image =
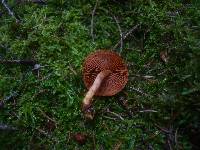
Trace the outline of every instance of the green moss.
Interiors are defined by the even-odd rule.
[[[3,13],[0,17],[0,59],[6,59],[10,60],[21,59],[35,60],[42,66],[38,78],[32,66],[14,64],[10,65],[0,64],[0,102],[4,101],[4,107],[0,109],[0,124],[6,124],[16,127],[17,131],[2,131],[0,135],[0,144],[2,149],[75,149],[102,149],[112,149],[121,142],[120,149],[147,149],[151,146],[155,149],[163,149],[168,146],[166,142],[167,134],[160,130],[155,124],[165,129],[172,128],[172,136],[178,136],[178,144],[171,141],[171,146],[175,149],[190,149],[195,143],[190,139],[193,135],[193,129],[199,134],[199,105],[198,101],[199,97],[200,81],[199,72],[200,66],[198,62],[199,58],[199,12],[196,1],[188,5],[182,2],[167,1],[165,2],[155,1],[99,1],[94,18],[94,42],[91,36],[91,13],[95,5],[95,1],[90,2],[78,1],[48,1],[46,6],[31,3],[17,4],[10,2],[16,13],[21,19],[21,23],[16,23],[14,19],[8,15],[6,10],[1,6]],[[112,97],[96,97],[95,107],[97,114],[94,122],[86,122],[81,114],[80,106],[86,90],[82,80],[82,66],[84,59],[89,53],[101,48],[112,49],[119,40],[120,36],[114,16],[118,18],[122,32],[126,33],[138,23],[139,27],[122,42],[124,46],[121,55],[128,64],[129,72],[129,82],[123,91]],[[88,134],[87,143],[80,147],[71,137],[77,132],[82,132]],[[166,64],[160,57],[160,52],[167,51],[168,62]],[[118,103],[122,99],[127,103],[132,115]],[[120,115],[123,119],[105,111],[108,108],[113,112]],[[155,110],[158,112],[139,112],[142,110]],[[5,101],[13,93],[18,94]],[[119,52],[121,48],[117,47],[114,51]]]

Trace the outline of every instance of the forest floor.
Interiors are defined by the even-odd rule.
[[[138,149],[160,150],[184,149],[199,149],[200,133],[200,36],[200,5],[198,1],[183,0],[177,1],[170,0],[166,1],[152,0],[101,0],[87,2],[79,0],[72,1],[56,0],[49,0],[43,3],[16,1],[2,1],[0,5],[0,149],[89,149],[106,150],[111,149],[115,150],[122,149],[127,150]],[[81,111],[81,102],[87,90],[82,79],[82,65],[86,56],[99,49],[112,50],[120,54],[127,64],[129,72],[129,80],[125,88],[117,95],[110,97],[95,97],[94,107],[96,112],[94,120],[90,121],[85,120]],[[10,11],[5,6],[10,7]]]

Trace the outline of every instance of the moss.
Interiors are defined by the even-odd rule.
[[[189,138],[194,135],[193,131],[199,132],[199,110],[198,106],[199,92],[199,44],[199,15],[198,4],[190,1],[186,4],[181,1],[128,1],[99,1],[94,18],[94,42],[91,36],[91,14],[96,1],[76,1],[48,1],[46,5],[41,5],[30,3],[17,4],[10,2],[16,13],[21,19],[21,23],[16,23],[14,19],[8,15],[5,9],[1,5],[3,13],[0,17],[0,58],[9,60],[24,59],[36,60],[41,66],[38,77],[32,66],[13,64],[15,65],[6,65],[0,64],[0,101],[5,105],[0,110],[0,124],[6,124],[16,127],[18,131],[2,131],[0,144],[2,149],[39,149],[43,148],[48,149],[95,149],[113,149],[118,143],[122,149],[147,149],[151,146],[155,149],[163,149],[169,146],[166,142],[169,136],[160,129],[156,124],[163,129],[171,130],[174,137],[177,130],[178,144],[171,140],[171,146],[175,149],[188,149],[197,144]],[[104,48],[112,49],[120,38],[118,28],[113,16],[116,16],[123,33],[126,33],[138,23],[138,28],[123,41],[124,46],[121,55],[127,63],[129,68],[129,81],[125,89],[114,97],[96,98],[95,107],[97,114],[93,122],[85,122],[80,109],[80,105],[86,91],[82,78],[82,64],[86,56],[97,49]],[[71,138],[77,132],[85,132],[88,136],[87,144],[80,146]],[[168,63],[163,62],[160,56],[163,51],[167,51]],[[124,118],[122,119],[105,111],[108,109]],[[18,93],[17,96],[4,100],[13,93]],[[155,110],[158,112],[141,112],[141,110]],[[126,108],[120,104],[120,99],[126,104]],[[121,48],[117,47],[114,51],[119,52]]]

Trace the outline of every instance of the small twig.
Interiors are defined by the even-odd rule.
[[[128,105],[124,97],[122,96],[121,97],[120,96],[118,101],[119,105],[121,105],[123,109],[127,110],[126,111],[126,112],[130,118],[134,115],[133,114],[132,112],[128,107]]]
[[[92,134],[93,146],[93,150],[96,150],[96,142],[95,138],[95,134],[94,130]]]
[[[113,16],[118,28],[120,35],[120,54],[122,52],[123,46],[123,34],[120,26],[119,23],[118,19],[114,16]]]
[[[71,131],[68,132],[67,145],[69,143],[71,138],[72,138],[71,135]]]
[[[0,124],[0,130],[18,130],[14,127],[12,127],[4,124]]]
[[[46,3],[47,5],[46,0],[17,0],[17,4],[22,4],[26,3],[24,4],[29,3],[33,3],[42,5],[46,5]]]
[[[164,74],[168,71],[170,70],[167,69],[157,74],[157,76],[163,75]]]
[[[130,86],[130,90],[133,90],[143,95],[148,96],[148,94],[143,92],[143,91],[137,88],[131,87]]]
[[[116,121],[117,119],[113,117],[105,116],[106,115],[102,116],[107,119],[108,119]]]
[[[19,95],[18,92],[14,91],[15,92],[11,92],[10,95],[7,96],[1,100],[0,101],[0,108],[3,108],[5,104],[6,101],[8,101],[13,98],[17,97]]]
[[[120,150],[122,148],[120,148],[122,144],[122,141],[117,141],[117,142],[114,146],[113,150]]]
[[[138,24],[134,26],[123,36],[122,40],[124,40],[134,31],[138,28],[139,24]],[[113,48],[114,49],[115,49],[120,45],[121,41],[121,38]]]
[[[159,111],[148,109],[146,110],[140,110],[139,112],[143,113],[144,112],[154,112],[155,113]]]
[[[71,65],[68,66],[70,71],[73,71],[71,72],[75,75],[77,75],[77,73]]]
[[[39,80],[41,81],[48,80],[50,77],[50,75],[51,77],[53,73],[50,73],[48,74],[44,77]]]
[[[49,120],[55,123],[56,124],[58,123],[53,119],[49,117],[46,113],[39,108],[38,109],[44,117],[45,117]]]
[[[154,150],[154,149],[150,143],[149,143],[147,147],[148,150]]]
[[[1,44],[0,43],[0,48],[4,49],[6,52],[10,50],[10,49],[7,45]]]
[[[155,78],[155,76],[149,75],[145,75],[135,74],[134,77],[137,77],[146,79],[150,79]]]
[[[150,79],[155,78],[155,76],[147,75],[141,77],[145,79]]]
[[[158,80],[154,77],[156,76],[148,75],[143,75],[138,74],[134,75],[133,77],[131,76],[130,78],[129,76],[130,80],[135,80],[135,78],[139,78],[145,80],[149,82],[155,82]]]
[[[11,15],[14,19],[15,17],[16,22],[19,23],[20,21],[15,15],[13,11],[11,11],[11,10],[6,2],[6,0],[2,0],[2,3],[3,5],[7,10],[10,16]]]
[[[172,147],[171,143],[169,139],[167,139],[167,142],[169,150],[173,150]]]
[[[27,65],[31,65],[32,66],[36,64],[36,61],[32,60],[0,60],[0,64],[5,64],[9,65],[10,64],[16,64]]]
[[[92,12],[91,25],[91,36],[94,43],[94,32],[93,34],[94,30],[94,17],[96,9],[98,4],[98,0],[96,0],[96,2],[94,8]]]
[[[10,100],[10,99],[15,97],[18,96],[18,92],[14,91],[15,92],[11,92],[9,96],[6,96],[3,100],[3,101],[7,101]]]
[[[111,114],[115,116],[121,120],[124,120],[124,118],[118,114],[109,110],[108,108],[106,111],[106,112]]]
[[[178,133],[178,127],[175,132],[175,136],[174,137],[175,141],[175,145],[178,145],[178,135],[177,137]]]
[[[37,4],[46,5],[46,1],[42,0],[32,0],[30,1]]]
[[[45,136],[51,140],[57,143],[59,142],[57,138],[52,136],[52,135],[45,131],[39,128],[33,128],[36,130],[41,134]]]
[[[167,134],[171,134],[171,131],[170,131],[165,128],[160,127],[159,125],[155,123],[154,125],[161,131]]]
[[[138,24],[134,26],[124,35],[124,39],[125,39],[134,31],[138,28],[139,24]]]
[[[43,135],[44,135],[49,138],[52,138],[51,135],[50,135],[46,132],[43,130],[39,128],[36,128],[37,132],[38,130],[40,134],[41,133]]]

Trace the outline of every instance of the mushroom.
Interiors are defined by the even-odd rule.
[[[89,108],[91,107],[94,95],[99,96],[112,96],[121,91],[125,86],[128,80],[128,70],[126,65],[121,57],[116,53],[112,51],[106,50],[98,50],[87,57],[83,65],[83,77],[84,83],[88,90],[88,91],[85,96],[82,103],[82,109],[84,113],[89,112]]]
[[[83,133],[76,133],[75,135],[74,133],[73,139],[80,145],[84,145],[86,143],[87,139],[87,135]]]

